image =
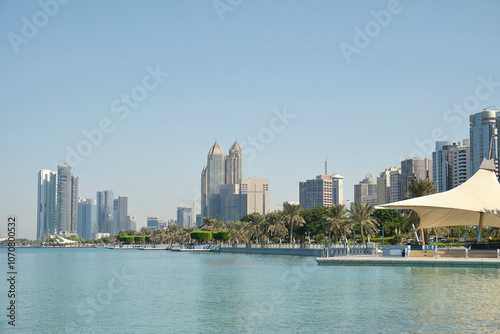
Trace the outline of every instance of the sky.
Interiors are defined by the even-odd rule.
[[[73,173],[79,177],[79,197],[96,198],[96,191],[113,190],[115,195],[129,197],[129,214],[137,216],[138,227],[145,226],[147,215],[166,220],[175,218],[177,206],[189,206],[200,197],[201,172],[215,139],[226,154],[236,138],[244,150],[243,177],[269,178],[271,210],[280,207],[283,201],[298,201],[298,183],[324,173],[324,161],[328,158],[328,173],[344,175],[344,200],[353,201],[353,186],[371,172],[373,176],[409,157],[430,157],[436,140],[460,140],[468,138],[468,115],[500,103],[499,24],[500,1],[271,1],[267,0],[163,1],[86,1],[50,0],[32,1],[0,0],[0,141],[1,149],[0,236],[6,234],[7,215],[18,215],[18,237],[34,239],[36,235],[37,172],[41,169],[54,169],[65,161],[73,166]]]

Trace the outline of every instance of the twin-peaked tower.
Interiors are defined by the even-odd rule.
[[[236,140],[229,150],[229,155],[226,157],[217,142],[210,148],[207,158],[207,165],[202,169],[201,186],[201,213],[202,217],[213,217],[217,219],[221,219],[220,204],[220,190],[222,185],[229,184],[240,184],[242,176],[242,167],[243,151]]]

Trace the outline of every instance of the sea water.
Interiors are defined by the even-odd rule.
[[[4,277],[0,286],[1,318],[0,333],[241,333],[360,333],[403,332],[418,333],[441,332],[500,332],[499,269],[463,268],[381,267],[356,267],[318,266],[313,258],[305,257],[216,253],[190,253],[163,251],[115,250],[92,248],[26,248],[16,250],[16,314],[15,329],[8,324],[7,249],[0,249],[0,268]]]

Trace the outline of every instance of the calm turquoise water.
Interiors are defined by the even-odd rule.
[[[35,333],[206,333],[289,333],[350,332],[357,333],[402,332],[422,333],[435,332],[500,332],[500,292],[500,271],[496,269],[410,268],[370,267],[318,267],[312,258],[234,254],[191,254],[163,251],[88,249],[18,249],[17,318],[15,331],[6,324],[7,284],[5,278],[0,285],[1,317],[0,332]],[[6,277],[6,249],[1,249],[0,254],[1,277]]]

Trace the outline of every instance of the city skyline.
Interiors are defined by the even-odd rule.
[[[274,210],[285,201],[298,201],[297,183],[323,173],[323,162],[327,155],[331,172],[344,176],[344,198],[353,201],[353,186],[369,173],[375,176],[389,166],[398,166],[402,160],[416,156],[431,158],[435,141],[462,141],[469,133],[469,116],[498,103],[500,80],[496,54],[499,28],[495,23],[500,3],[494,0],[478,3],[444,1],[437,3],[401,1],[393,8],[385,1],[350,3],[338,2],[304,3],[244,2],[220,16],[211,3],[177,2],[121,3],[119,16],[114,3],[93,4],[74,2],[60,5],[57,12],[28,36],[23,26],[44,11],[37,2],[11,2],[0,3],[0,45],[4,51],[0,55],[2,97],[0,107],[5,116],[1,133],[2,151],[7,160],[1,167],[4,193],[0,194],[1,211],[20,216],[19,237],[35,238],[37,191],[34,180],[40,169],[55,170],[57,164],[68,163],[79,178],[79,197],[94,198],[96,190],[109,189],[129,197],[129,212],[137,216],[137,227],[146,226],[146,216],[175,217],[176,208],[187,204],[176,199],[197,199],[200,189],[200,169],[206,161],[206,143],[213,143],[215,136],[222,147],[230,147],[236,135],[245,155],[244,177],[267,177],[272,184],[270,209]],[[25,39],[14,47],[9,38],[13,34]]]

